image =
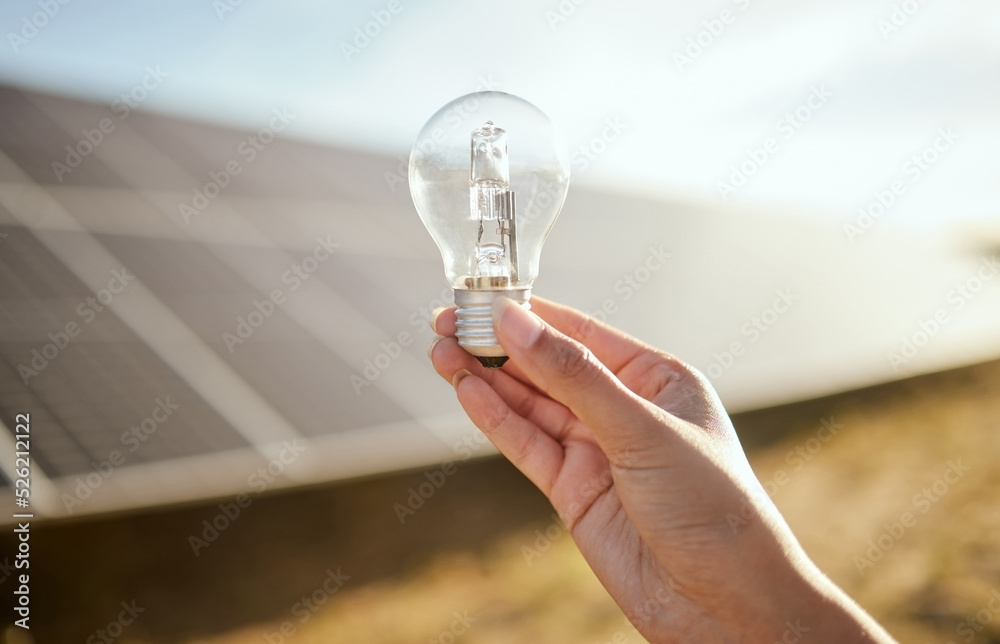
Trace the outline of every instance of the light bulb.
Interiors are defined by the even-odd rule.
[[[488,368],[499,368],[507,359],[494,334],[491,315],[492,300],[504,295],[529,309],[532,284],[537,277],[542,245],[562,207],[569,184],[570,164],[565,144],[545,114],[525,100],[506,93],[493,91],[468,94],[447,104],[431,117],[416,138],[409,160],[409,181],[412,198],[423,222],[441,251],[447,280],[453,288],[457,310],[457,337],[459,344]]]

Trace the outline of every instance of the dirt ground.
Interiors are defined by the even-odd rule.
[[[217,503],[40,526],[32,535],[34,623],[30,638],[8,629],[3,641],[36,644],[83,642],[119,617],[124,602],[143,611],[112,640],[124,644],[306,644],[336,642],[384,644],[427,642],[474,644],[521,642],[598,644],[642,641],[594,578],[541,495],[503,460],[493,459],[465,464],[402,525],[393,505],[405,502],[409,489],[427,480],[423,471],[257,498],[217,539],[195,556],[187,538],[218,512]],[[905,643],[1000,643],[1000,454],[1000,361],[826,398],[737,416],[735,421],[755,469],[809,553],[823,569]],[[2,535],[0,557],[10,553],[11,541]],[[4,595],[13,591],[10,578],[0,583]]]

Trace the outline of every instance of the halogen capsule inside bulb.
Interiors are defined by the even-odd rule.
[[[517,257],[515,200],[510,188],[507,132],[488,121],[471,133],[470,188],[470,215],[478,224],[476,247],[476,275],[467,282],[468,288],[506,288],[517,283]]]

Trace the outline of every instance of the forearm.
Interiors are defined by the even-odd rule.
[[[750,606],[756,605],[756,613],[764,619],[756,620],[744,616],[744,624],[755,624],[758,632],[746,641],[773,642],[819,642],[892,644],[896,641],[853,600],[830,580],[807,556],[786,526],[782,525],[768,537],[769,527],[762,524],[759,538],[771,540],[767,545],[756,545],[756,552],[764,555],[758,564],[755,576],[758,583],[752,586]]]
[[[875,620],[819,570],[812,566],[813,572],[804,574],[811,591],[804,619],[815,623],[814,640],[824,642],[859,642],[877,644],[891,644],[895,641]]]

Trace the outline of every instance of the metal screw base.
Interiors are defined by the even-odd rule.
[[[506,297],[526,308],[530,308],[531,287],[497,290],[478,290],[454,289],[457,321],[456,337],[460,345],[468,352],[478,358],[485,368],[499,368],[507,361],[507,357],[495,337],[492,316],[492,304],[497,297]]]

